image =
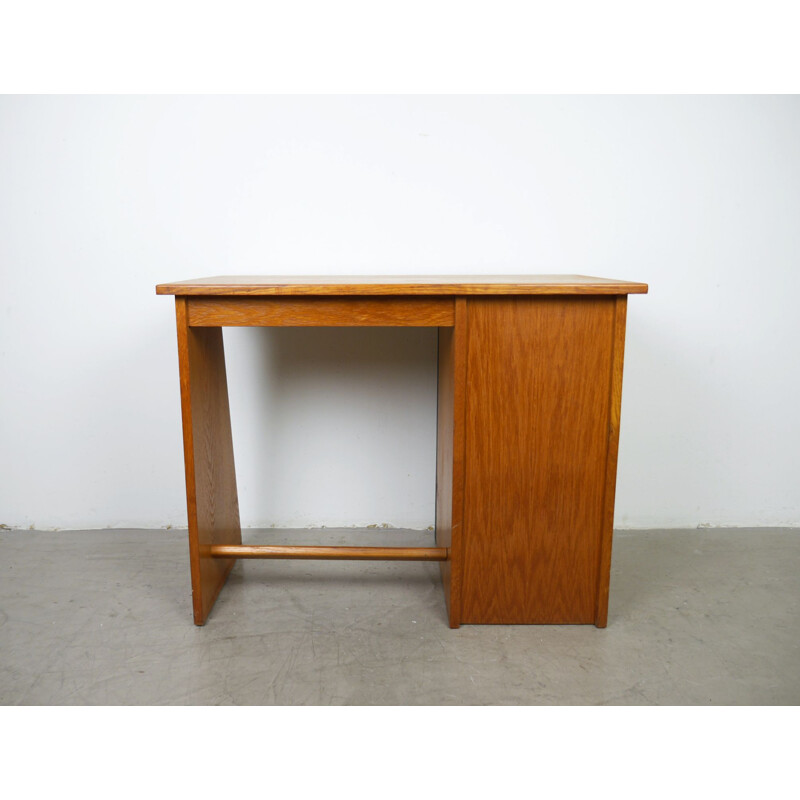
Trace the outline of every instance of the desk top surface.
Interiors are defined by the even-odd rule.
[[[204,278],[161,284],[156,287],[156,293],[162,295],[221,296],[241,295],[248,296],[301,295],[418,295],[422,296],[445,295],[507,295],[566,294],[616,294],[647,293],[648,284],[579,275],[467,275],[405,276],[223,276]]]

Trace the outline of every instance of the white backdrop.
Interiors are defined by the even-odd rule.
[[[800,525],[800,314],[800,100],[796,97],[361,96],[343,97],[5,97],[0,102],[0,523],[13,527],[58,528],[186,525],[173,301],[153,294],[156,282],[220,274],[389,274],[573,272],[649,282],[651,293],[630,298],[616,516],[617,527]],[[434,332],[426,330],[234,330],[225,331],[242,522],[251,526],[361,525],[430,526],[434,508],[435,396]]]

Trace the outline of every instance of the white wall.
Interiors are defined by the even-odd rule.
[[[156,282],[219,274],[345,274],[574,272],[650,282],[651,294],[630,298],[616,520],[618,527],[800,524],[800,315],[800,100],[796,97],[241,97],[3,97],[0,105],[0,524],[49,528],[185,525],[177,363],[172,300],[153,294]],[[234,434],[243,524],[280,526],[389,524],[422,528],[434,523],[435,341],[430,330],[226,330]]]

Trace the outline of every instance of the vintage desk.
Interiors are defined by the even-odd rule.
[[[607,617],[627,295],[647,292],[647,284],[571,275],[527,275],[523,276],[359,277],[218,277],[158,285],[157,294],[175,295],[176,307],[194,622],[203,625],[237,558],[392,559],[440,562],[450,627],[466,623],[591,623],[604,628]],[[242,545],[221,328],[227,326],[430,326],[438,328],[438,410],[435,548],[270,546]]]

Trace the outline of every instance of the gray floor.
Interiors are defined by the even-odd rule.
[[[796,705],[800,697],[800,529],[730,529],[616,533],[608,629],[585,626],[447,626],[437,565],[429,563],[265,561],[238,562],[205,628],[192,625],[185,531],[0,532],[0,703],[5,705],[326,704],[390,705],[491,704],[709,704]],[[399,531],[247,531],[246,541],[345,544],[428,544],[431,534]]]

